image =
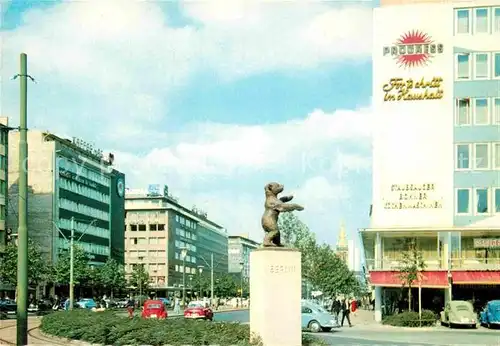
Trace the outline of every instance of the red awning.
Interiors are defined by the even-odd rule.
[[[469,284],[482,285],[500,285],[500,271],[452,271],[452,276],[453,284]]]
[[[394,287],[402,287],[402,282],[399,276],[399,272],[395,271],[370,271],[370,281],[371,285],[375,286]],[[423,271],[422,274],[422,282],[421,286],[428,288],[444,288],[448,287],[447,271]],[[418,283],[414,283],[414,287],[418,285]]]

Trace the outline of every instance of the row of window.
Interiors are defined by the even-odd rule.
[[[101,255],[108,255],[110,254],[110,250],[108,246],[99,245],[91,243],[82,242],[78,242],[77,246],[81,247],[84,251],[89,253]],[[69,249],[70,245],[70,241],[63,238],[58,238],[58,247],[64,249]]]
[[[176,228],[176,235],[187,238],[192,240],[196,240],[197,238],[196,234],[188,231],[186,231],[180,228]]]
[[[130,227],[130,231],[145,231],[149,229],[149,231],[164,231],[165,229],[165,224],[148,224],[150,225],[142,224],[131,224]],[[127,227],[124,229],[127,230]]]
[[[187,262],[196,263],[197,261],[195,256],[192,256],[186,255],[185,260]],[[175,259],[180,260],[182,260],[182,256],[181,253],[176,252],[175,255]]]
[[[457,170],[469,170],[473,169],[478,170],[500,170],[500,142],[496,142],[494,143],[464,143],[456,144],[456,154],[455,161]]]
[[[470,80],[472,79],[477,80],[500,79],[500,52],[477,52],[475,53],[460,53],[456,55],[455,68],[456,80]]]
[[[196,274],[197,272],[197,268],[191,267],[186,267],[186,273],[191,274]],[[181,265],[175,265],[175,271],[182,273],[184,272],[184,267]]]
[[[103,238],[110,238],[110,233],[108,229],[103,228],[87,223],[83,223],[75,221],[73,225],[75,230],[76,231],[82,233],[93,235]],[[67,219],[59,219],[58,226],[60,228],[70,230],[72,225],[71,224],[71,220]]]
[[[471,99],[469,98],[457,99],[456,104],[456,109],[455,124],[458,126],[481,125],[500,125],[500,96],[495,98],[475,98]]]
[[[192,229],[196,229],[196,222],[194,222],[183,217],[178,215],[176,215],[175,218],[176,222],[181,223],[179,224],[184,225],[187,227]]]
[[[192,244],[191,244],[181,241],[176,240],[175,243],[175,247],[179,249],[181,249],[185,248],[189,250],[189,251],[196,252],[196,246]]]
[[[455,10],[455,34],[500,34],[500,7],[479,7],[477,8],[463,8]]]
[[[96,190],[75,182],[71,180],[61,177],[59,180],[59,187],[61,188],[75,193],[95,200],[101,202],[108,204],[110,203],[110,199],[108,195]]]
[[[166,244],[166,238],[164,237],[151,237],[147,238],[143,237],[133,237],[135,238],[130,238],[130,244],[135,245],[149,245],[147,244],[153,245],[162,244]]]
[[[110,178],[104,175],[93,170],[87,168],[82,165],[68,159],[64,157],[60,157],[57,159],[58,163],[58,167],[78,175],[105,186],[110,186]]]
[[[461,188],[456,190],[456,214],[463,215],[482,215],[496,213],[500,213],[500,188]]]
[[[59,207],[67,210],[82,214],[87,215],[93,218],[102,220],[109,221],[109,213],[95,208],[90,207],[86,205],[74,202],[75,201],[68,200],[64,198],[59,198]]]

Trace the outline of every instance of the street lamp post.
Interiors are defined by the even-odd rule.
[[[198,267],[199,277],[199,296],[201,299],[201,275],[203,270],[203,266],[199,265]]]
[[[185,265],[185,260],[187,253],[187,247],[186,249],[185,247],[181,249],[181,255],[183,263],[183,270],[182,283],[183,287],[182,294],[182,306],[185,306],[185,298],[186,294],[185,285],[185,272],[186,274]]]
[[[74,304],[73,305],[74,297],[74,243],[75,233],[74,235],[75,230],[74,223],[75,220],[73,216],[71,219],[70,234],[70,273],[69,296],[69,310],[73,310]],[[87,230],[89,226],[93,225],[97,220],[93,219],[77,240],[78,241],[85,235]],[[58,231],[62,234],[62,233],[58,227]]]
[[[239,265],[240,263],[240,298],[244,297],[243,296],[243,276],[244,262],[240,262]]]

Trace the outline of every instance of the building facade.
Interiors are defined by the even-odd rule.
[[[43,253],[49,261],[56,261],[61,250],[69,250],[69,242],[72,226],[75,234],[75,243],[90,255],[90,264],[98,265],[103,263],[111,256],[118,261],[123,263],[123,254],[124,218],[124,190],[125,176],[112,168],[112,153],[104,160],[101,152],[77,139],[65,139],[46,132],[31,130],[28,133],[28,227],[31,237],[40,244]],[[10,132],[9,137],[9,198],[13,210],[17,210],[19,166],[18,132]],[[17,213],[9,213],[8,224],[17,233]]]
[[[177,289],[183,286],[183,275],[186,287],[191,287],[191,282],[195,275],[200,275],[200,267],[204,273],[211,273],[212,266],[215,275],[228,273],[228,249],[227,233],[223,227],[208,219],[206,214],[182,206],[175,197],[168,194],[168,187],[164,188],[161,194],[159,188],[151,188],[147,190],[127,190],[125,207],[126,211],[125,228],[125,259],[127,277],[131,274],[135,267],[139,265],[143,265],[149,274],[152,288],[161,289]]]
[[[491,299],[500,286],[500,131],[500,5],[498,1],[443,2],[439,1],[408,1],[386,0],[374,11],[373,98],[376,121],[373,144],[373,193],[370,227],[361,231],[371,283],[375,288],[375,316],[378,321],[382,318],[382,305],[387,305],[402,285],[397,274],[401,264],[404,239],[413,239],[424,258],[426,266],[421,278],[423,302],[438,302],[442,305],[450,299]]]
[[[8,227],[7,222],[7,217],[9,205],[8,192],[7,186],[8,172],[8,135],[9,131],[8,122],[8,118],[2,117],[0,120],[0,252],[6,244],[8,239],[7,230]]]
[[[244,236],[228,236],[228,252],[229,260],[228,269],[229,273],[241,273],[244,280],[249,280],[250,274],[250,252],[260,246],[260,244]]]

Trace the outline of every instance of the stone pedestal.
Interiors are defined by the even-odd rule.
[[[299,250],[283,248],[260,248],[252,251],[250,255],[250,332],[261,337],[264,346],[301,346],[301,340],[301,254]]]

